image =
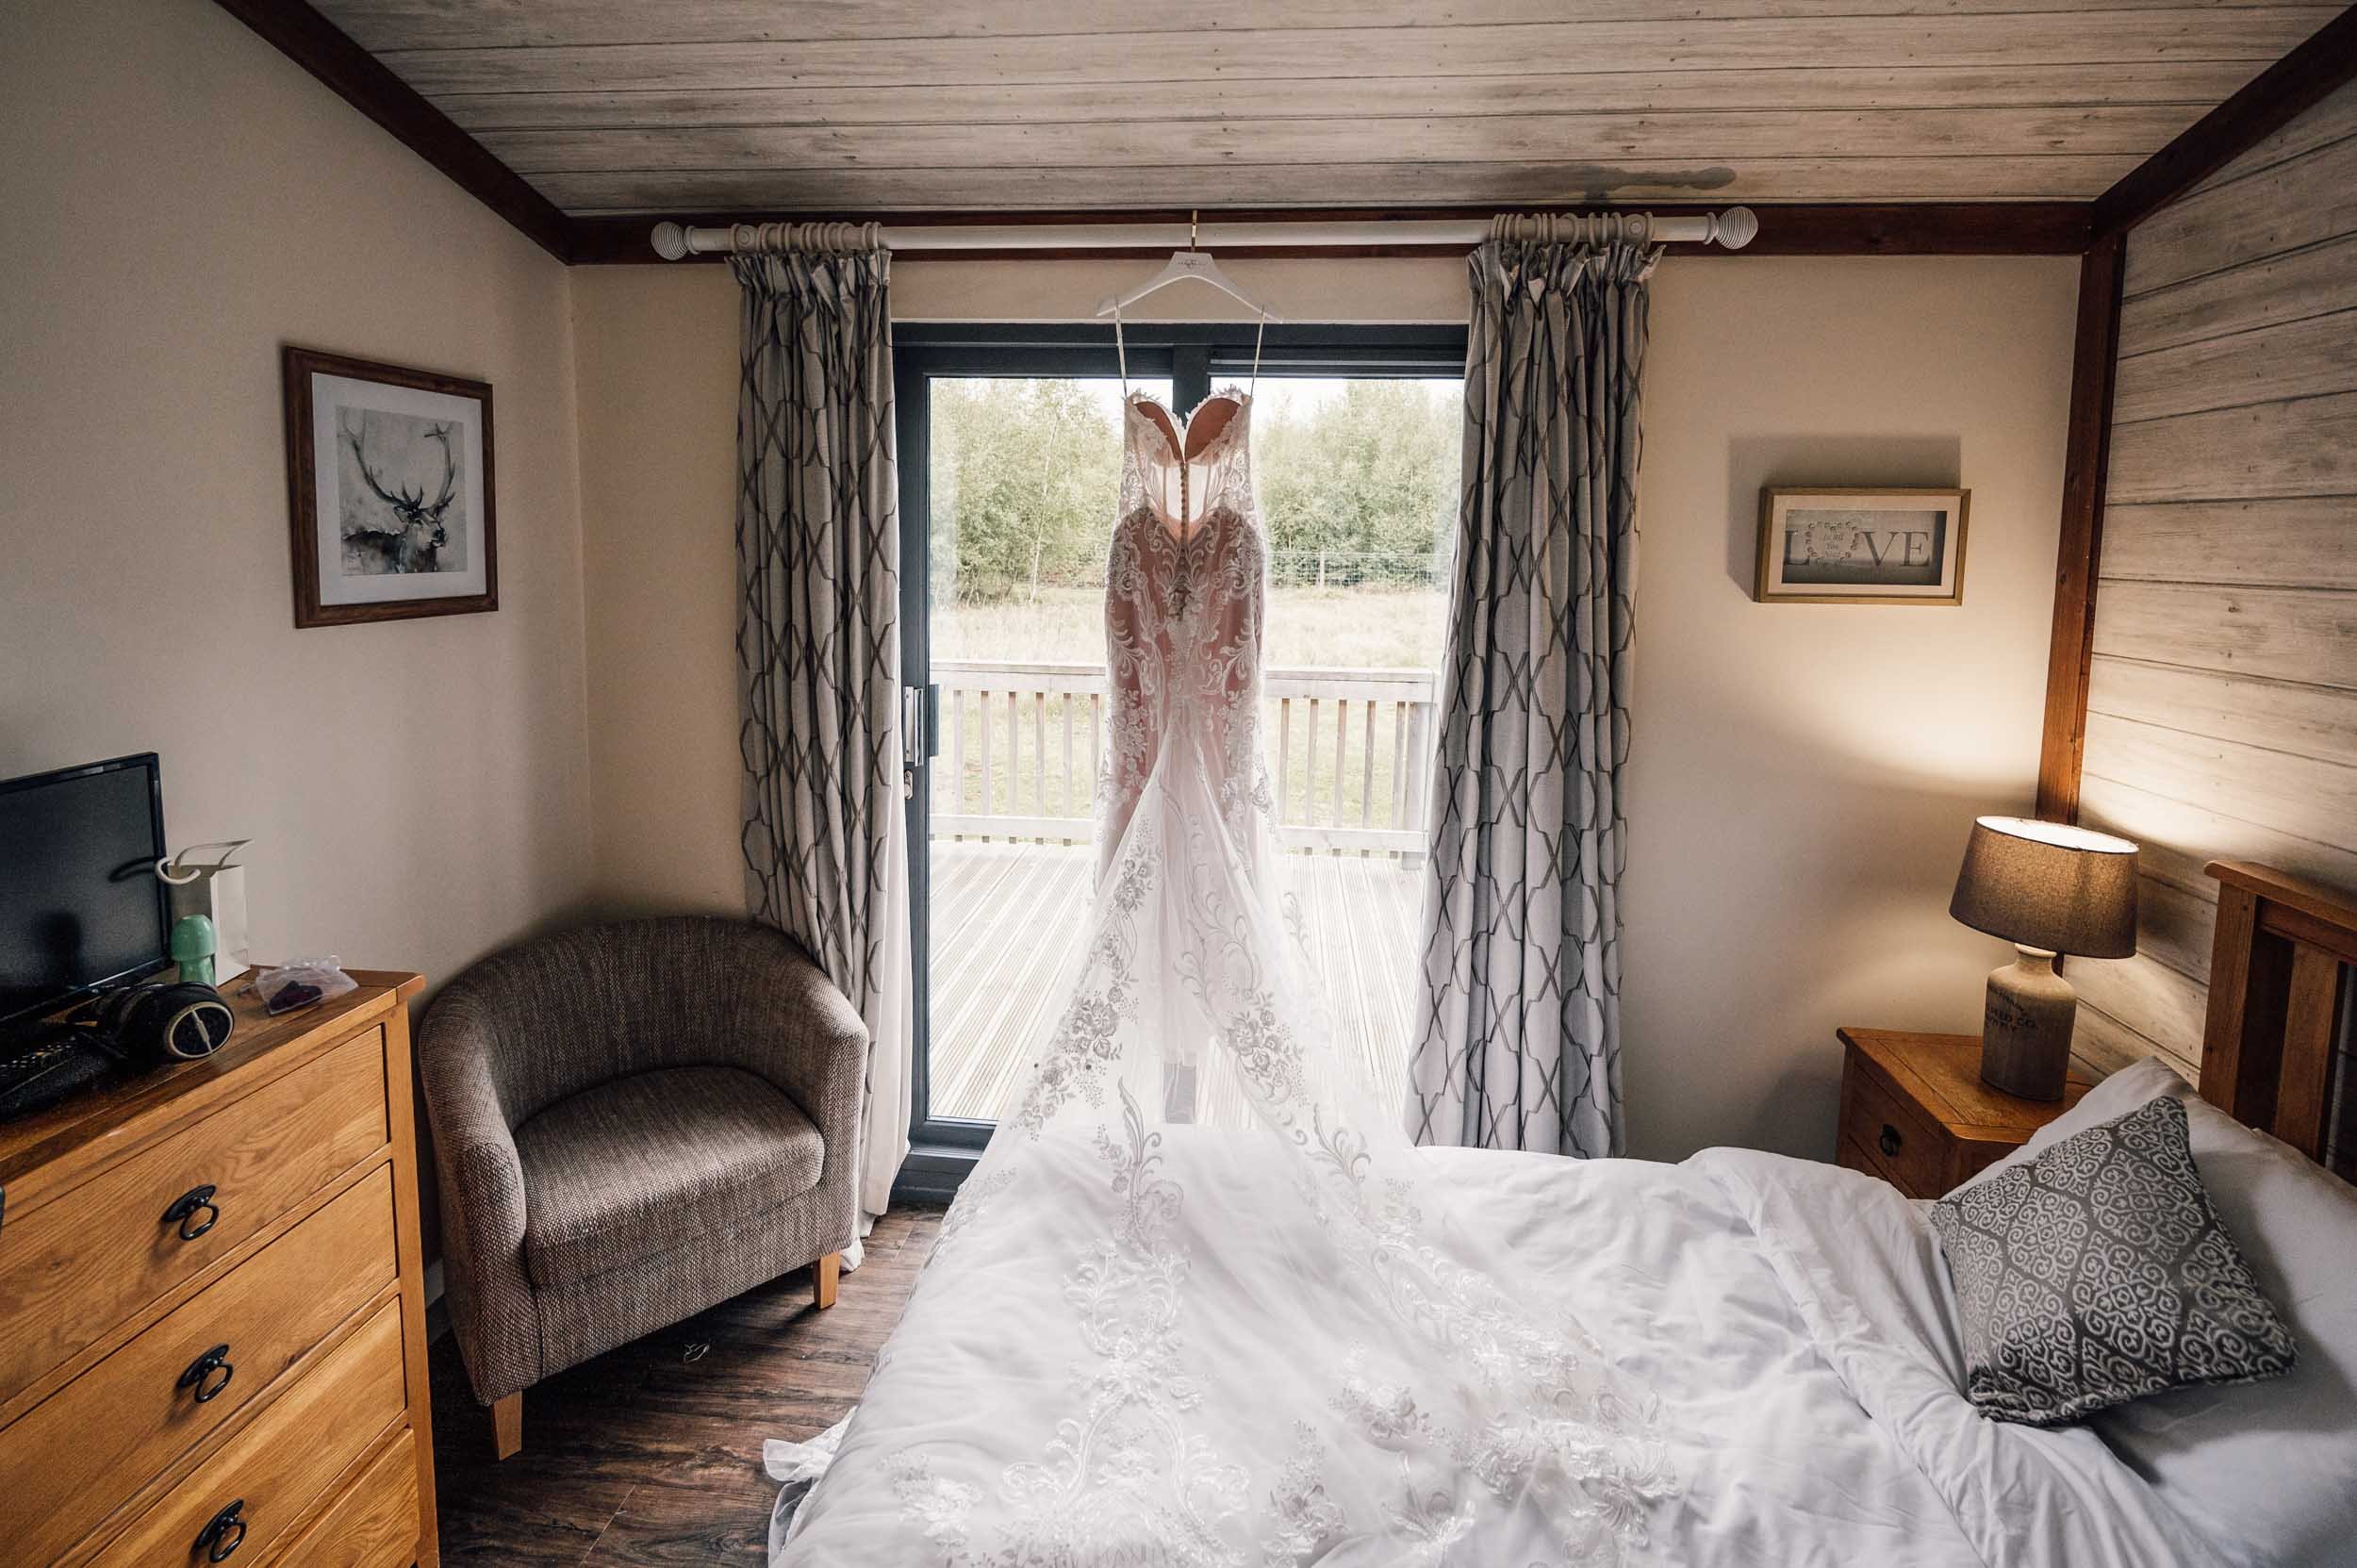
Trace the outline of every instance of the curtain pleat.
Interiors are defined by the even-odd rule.
[[[738,635],[746,804],[743,839],[749,914],[799,940],[859,1011],[872,1037],[859,1173],[863,1210],[880,1214],[908,1147],[912,1045],[906,828],[900,787],[898,533],[887,254],[879,249],[816,249],[733,258],[742,291],[737,524],[740,602]]]
[[[1601,1156],[1621,1153],[1618,900],[1624,823],[1620,783],[1628,747],[1640,375],[1646,335],[1647,282],[1659,251],[1624,240],[1594,246],[1492,239],[1473,256],[1460,532],[1454,572],[1424,923],[1424,1013],[1410,1064],[1407,1124],[1418,1142]]]

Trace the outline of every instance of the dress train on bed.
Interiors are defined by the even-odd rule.
[[[1646,1537],[1649,1514],[1677,1490],[1651,1429],[1651,1404],[1576,1324],[1554,1287],[1485,1230],[1333,1047],[1285,879],[1260,734],[1266,561],[1249,468],[1249,393],[1226,389],[1183,421],[1142,396],[1124,400],[1125,473],[1106,575],[1110,743],[1099,795],[1100,871],[1088,935],[1053,1030],[945,1222],[932,1267],[984,1231],[1025,1223],[1070,1239],[1059,1294],[1010,1279],[1007,1296],[1035,1314],[1036,1363],[1009,1367],[1004,1429],[1030,1459],[1007,1465],[947,1437],[860,1458],[856,1419],[843,1459],[888,1466],[906,1528],[934,1560],[954,1564],[1616,1563]],[[979,1287],[969,1310],[996,1310]]]

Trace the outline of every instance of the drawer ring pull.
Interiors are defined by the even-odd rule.
[[[212,1230],[220,1215],[220,1210],[213,1200],[217,1189],[213,1183],[199,1184],[178,1198],[163,1213],[160,1223],[176,1225],[179,1239],[191,1242]],[[190,1223],[200,1213],[206,1217],[191,1229]]]
[[[229,1384],[234,1374],[234,1366],[226,1359],[230,1346],[224,1343],[212,1347],[190,1364],[177,1380],[176,1388],[194,1389],[193,1399],[200,1404],[208,1402],[219,1395]]]
[[[1903,1139],[1896,1128],[1886,1123],[1881,1130],[1877,1144],[1885,1157],[1897,1157],[1903,1146]]]
[[[240,1513],[246,1502],[241,1498],[231,1502],[215,1515],[197,1536],[191,1549],[205,1554],[206,1561],[217,1564],[224,1561],[237,1551],[246,1535],[248,1527]]]

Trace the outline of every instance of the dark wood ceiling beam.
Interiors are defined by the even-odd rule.
[[[572,220],[454,124],[446,115],[303,0],[216,0],[219,5],[502,218],[561,261],[571,260]]]
[[[2036,814],[2051,820],[2076,821],[2084,755],[2097,586],[2100,569],[2106,476],[2118,358],[2125,253],[2125,237],[2116,233],[2096,240],[2082,259],[2066,442],[2066,462]]]
[[[2112,186],[2092,204],[2092,239],[2099,239],[2124,232],[2357,76],[2357,6],[2352,6]]]

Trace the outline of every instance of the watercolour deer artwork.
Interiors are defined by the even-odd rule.
[[[400,573],[436,572],[444,569],[439,554],[450,543],[446,516],[456,496],[457,466],[450,422],[426,424],[420,438],[440,444],[443,472],[437,496],[427,502],[424,486],[390,487],[368,457],[365,427],[342,429],[367,487],[391,510],[397,528],[375,528],[365,521],[346,524],[343,536],[346,547],[364,557],[363,571]]]
[[[498,607],[492,389],[486,382],[341,356],[289,344],[281,347],[295,626],[308,628],[496,611]]]

